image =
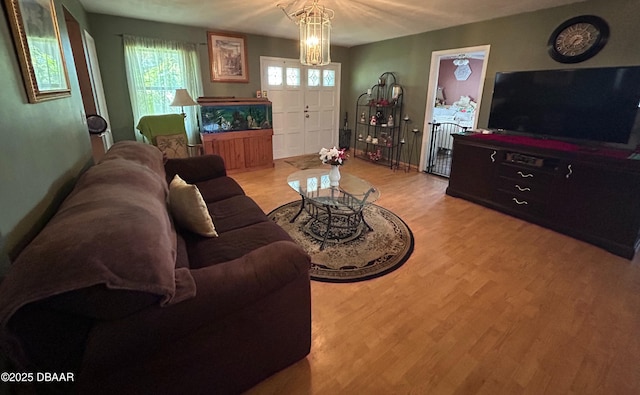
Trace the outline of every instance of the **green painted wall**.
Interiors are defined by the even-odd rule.
[[[576,4],[404,37],[351,48],[332,47],[332,59],[342,64],[341,114],[349,112],[349,124],[355,124],[355,99],[376,81],[378,76],[386,71],[393,71],[404,88],[404,112],[412,118],[412,127],[423,129],[431,52],[441,50],[489,44],[491,48],[482,105],[479,111],[479,127],[486,124],[495,71],[554,68],[567,67],[553,61],[547,54],[546,43],[550,33],[563,21],[576,15],[593,13],[606,19],[611,26],[611,37],[609,43],[598,56],[573,67],[589,67],[605,65],[640,64],[640,52],[634,50],[632,36],[625,33],[633,31],[633,16],[638,13],[640,5],[634,0],[595,0]],[[297,41],[252,35],[247,36],[250,83],[211,83],[209,75],[206,36],[207,29],[167,24],[89,13],[89,22],[95,39],[102,70],[105,90],[115,140],[133,139],[135,130],[127,89],[122,42],[122,34],[128,34],[200,43],[201,70],[205,96],[219,96],[252,97],[260,87],[259,56],[296,58],[298,54]]]
[[[472,24],[354,47],[350,49],[351,69],[351,89],[348,99],[355,104],[357,97],[376,82],[379,75],[386,71],[394,72],[404,88],[404,113],[409,115],[413,122],[412,127],[423,129],[432,51],[437,51],[483,45],[491,45],[481,107],[479,113],[479,127],[486,127],[495,75],[499,71],[505,71],[627,65],[640,65],[640,51],[635,34],[640,7],[640,2],[636,0],[595,0],[586,2]],[[603,50],[593,58],[575,65],[560,64],[551,59],[547,52],[547,41],[552,31],[565,20],[582,14],[595,14],[605,19],[610,26],[610,38]]]
[[[129,34],[201,43],[201,55],[205,96],[252,96],[259,87],[259,56],[297,58],[297,41],[248,35],[250,83],[245,84],[213,83],[209,81],[206,42],[207,29],[157,23],[85,13],[78,0],[55,0],[72,90],[72,97],[28,105],[18,62],[6,17],[0,25],[0,82],[3,88],[0,98],[0,127],[3,139],[0,145],[0,256],[0,274],[6,271],[10,257],[38,229],[82,170],[91,160],[90,140],[83,121],[81,100],[62,11],[63,4],[95,38],[113,131],[117,140],[133,139],[134,127],[126,85],[121,34]],[[637,17],[640,13],[640,3],[636,0],[592,0],[587,2],[421,34],[350,48],[332,47],[333,60],[342,64],[341,112],[348,111],[353,125],[356,98],[376,81],[378,76],[386,71],[394,72],[405,89],[405,111],[419,128],[423,126],[431,51],[489,44],[491,48],[479,125],[486,124],[494,74],[498,71],[567,67],[551,60],[546,51],[546,43],[549,35],[558,24],[571,17],[583,14],[596,14],[607,20],[611,28],[610,42],[596,57],[572,67],[584,67],[640,64],[640,53],[635,35]]]
[[[115,140],[134,139],[135,125],[137,121],[133,119],[125,72],[122,34],[195,43],[199,43],[203,88],[205,96],[222,96],[255,97],[255,92],[260,89],[260,56],[294,58],[298,56],[298,41],[254,35],[247,35],[249,83],[222,83],[210,81],[209,66],[209,57],[207,43],[207,31],[216,31],[211,29],[169,24],[97,14],[88,14],[92,35],[95,40],[100,64],[111,125]],[[343,86],[349,86],[349,66],[348,48],[332,47],[332,61],[342,63]],[[350,104],[345,94],[341,101]],[[292,24],[291,29],[297,28]]]
[[[29,105],[18,60],[4,6],[4,14],[0,23],[0,85],[2,89],[0,96],[0,126],[2,137],[0,144],[0,239],[0,275],[6,271],[10,259],[17,251],[23,242],[41,227],[44,218],[49,217],[52,207],[56,206],[75,178],[91,159],[90,141],[82,111],[83,107],[63,14],[63,4],[81,23],[86,25],[86,15],[77,0],[56,0],[56,10],[72,92],[70,97]]]

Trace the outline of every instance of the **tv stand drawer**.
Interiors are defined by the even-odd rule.
[[[544,215],[545,203],[532,197],[527,197],[520,194],[516,194],[502,190],[498,190],[495,195],[495,199],[496,203],[510,211],[525,214],[528,216],[540,216]]]
[[[540,185],[547,185],[551,183],[555,175],[541,168],[535,168],[523,166],[519,166],[505,163],[501,164],[499,172],[502,177],[511,179],[517,181],[523,181]]]
[[[499,177],[498,189],[525,199],[533,199],[544,200],[549,188],[549,184],[542,184],[530,181],[525,179],[521,180],[514,180],[509,178]]]

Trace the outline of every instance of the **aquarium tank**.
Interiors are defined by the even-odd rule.
[[[217,103],[201,103],[200,116],[201,129],[202,133],[218,133],[249,130],[272,129],[272,113],[271,102],[267,101],[256,101],[252,103],[223,102]]]

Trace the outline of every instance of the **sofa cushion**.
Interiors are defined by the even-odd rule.
[[[183,233],[187,246],[189,257],[190,267],[194,269],[224,262],[238,258],[258,248],[274,242],[283,240],[292,241],[289,235],[280,227],[272,221],[265,221],[237,229],[219,233],[219,237],[206,240],[202,243],[202,237],[189,233]]]
[[[233,196],[245,195],[244,191],[238,183],[232,178],[225,176],[217,178],[199,182],[196,183],[204,199],[207,203],[223,200]]]
[[[207,204],[209,211],[216,220],[216,227],[219,233],[245,227],[260,222],[269,221],[269,219],[255,202],[251,198],[244,195],[240,195]]]
[[[208,237],[216,237],[218,236],[205,202],[196,186],[188,184],[176,174],[170,185],[169,200],[169,204],[174,220],[182,227],[200,235]]]
[[[187,183],[196,183],[202,181],[226,176],[226,171],[223,159],[217,155],[202,155],[186,158],[180,158],[168,159],[165,164],[165,170],[167,178],[167,183],[170,183],[175,174],[179,174]]]

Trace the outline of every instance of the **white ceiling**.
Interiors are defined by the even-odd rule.
[[[573,3],[581,2],[585,0],[377,0],[319,0],[319,5],[335,10],[335,16],[332,22],[332,43],[347,47],[430,31],[444,28]],[[289,5],[291,12],[311,4],[310,0],[78,0],[88,12],[200,27],[218,31],[227,31],[295,39],[298,33],[296,25],[287,18],[277,4]]]

